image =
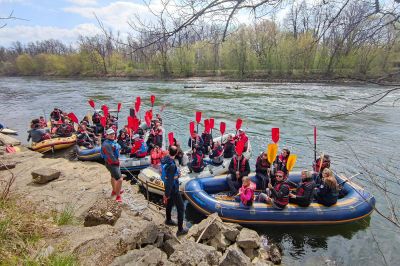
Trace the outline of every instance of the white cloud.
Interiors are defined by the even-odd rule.
[[[5,46],[10,46],[14,42],[19,41],[22,43],[32,42],[37,41],[49,39],[56,39],[60,40],[66,44],[74,44],[76,41],[79,35],[91,36],[102,33],[101,31],[95,24],[80,24],[71,29],[55,27],[47,26],[22,26],[22,25],[11,27],[6,27],[0,30],[0,45]]]
[[[75,4],[81,6],[86,6],[95,5],[97,4],[97,0],[66,0],[69,2],[73,4]]]

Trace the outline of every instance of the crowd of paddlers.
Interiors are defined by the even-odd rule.
[[[197,133],[201,118],[201,112],[196,112],[197,131],[193,120],[189,125],[190,135],[187,143],[189,151],[189,162],[184,162],[186,154],[174,136],[172,132],[168,133],[168,144],[162,123],[161,112],[153,116],[153,107],[155,98],[152,94],[150,98],[151,109],[145,112],[144,121],[138,116],[140,108],[140,97],[137,98],[133,108],[130,108],[127,124],[120,128],[118,117],[121,107],[120,102],[114,116],[107,106],[103,105],[100,110],[96,110],[94,101],[89,99],[89,104],[94,110],[93,115],[86,115],[80,122],[74,113],[66,113],[56,107],[51,113],[49,122],[42,116],[37,119],[32,120],[28,139],[35,143],[55,138],[71,137],[74,133],[77,137],[77,145],[89,149],[101,146],[101,155],[111,175],[112,193],[118,202],[122,202],[121,193],[121,186],[122,182],[119,157],[122,153],[133,158],[142,158],[150,155],[152,165],[159,165],[165,188],[164,201],[167,207],[167,224],[176,224],[170,219],[172,206],[176,204],[178,211],[178,232],[186,233],[182,226],[183,204],[179,189],[180,167],[187,164],[190,172],[201,173],[207,165],[219,166],[228,158],[230,161],[226,181],[230,190],[229,195],[246,206],[251,206],[254,201],[271,203],[275,209],[284,209],[290,201],[306,208],[315,199],[320,203],[326,206],[330,206],[336,203],[340,191],[338,183],[333,173],[330,169],[330,159],[328,155],[324,155],[314,161],[314,172],[305,170],[301,174],[302,181],[298,184],[286,181],[296,161],[296,156],[290,153],[289,149],[285,148],[277,155],[277,143],[279,139],[279,129],[272,129],[272,138],[274,143],[268,145],[268,149],[257,157],[255,168],[257,185],[249,178],[250,170],[249,160],[244,154],[249,148],[249,139],[242,127],[242,119],[237,119],[236,124],[236,134],[228,134],[223,138],[226,128],[225,122],[221,122],[219,130],[222,138],[213,139],[212,132],[215,127],[213,118],[204,120],[202,134]],[[262,191],[255,198],[255,190]]]

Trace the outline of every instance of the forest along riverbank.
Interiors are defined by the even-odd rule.
[[[110,196],[111,192],[110,178],[105,166],[97,163],[71,161],[61,158],[54,159],[43,158],[41,154],[32,151],[23,146],[19,146],[20,151],[12,154],[5,152],[5,145],[11,142],[18,145],[18,140],[7,138],[0,133],[0,171],[1,191],[4,197],[5,186],[12,181],[10,195],[1,202],[4,207],[0,211],[0,224],[5,224],[5,228],[0,235],[1,240],[0,256],[4,262],[16,262],[20,264],[30,261],[43,262],[58,256],[68,256],[81,265],[124,265],[128,263],[135,265],[139,263],[154,265],[158,264],[169,265],[257,265],[281,264],[281,256],[278,248],[274,245],[266,246],[257,232],[234,224],[225,223],[215,214],[190,228],[188,235],[179,238],[175,236],[176,228],[164,225],[164,210],[148,202],[136,186],[131,186],[128,182],[124,182],[123,204],[116,203]],[[10,242],[12,222],[4,223],[13,219],[9,207],[13,201],[16,209],[29,206],[30,210],[23,212],[28,216],[21,220],[30,224],[30,230],[35,230],[35,226],[40,226],[41,230],[34,243],[23,242],[25,248],[17,252],[6,248],[15,246]]]

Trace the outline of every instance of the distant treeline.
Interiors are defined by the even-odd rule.
[[[358,13],[353,9],[342,14],[343,18],[335,20],[335,24],[324,28],[320,19],[316,19],[320,13],[310,14],[311,11],[300,6],[297,11],[292,9],[283,26],[279,26],[274,21],[268,20],[259,21],[252,25],[240,25],[221,43],[221,33],[216,26],[204,26],[201,32],[182,31],[172,38],[153,38],[150,33],[143,33],[135,38],[131,36],[125,40],[115,36],[111,33],[92,37],[81,36],[75,47],[68,46],[57,40],[52,40],[23,44],[16,42],[9,48],[0,47],[0,75],[6,75],[72,76],[163,77],[220,76],[243,79],[248,78],[298,78],[315,79],[328,77],[371,78],[379,77],[400,70],[400,34],[392,24],[384,25],[374,32],[371,32],[371,26],[376,22],[372,21],[358,23],[355,19]]]

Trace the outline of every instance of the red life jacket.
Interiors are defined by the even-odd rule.
[[[280,204],[282,206],[286,206],[289,202],[289,196],[287,195],[285,196],[284,196],[280,198],[276,198],[274,199],[276,203]],[[282,186],[288,186],[286,183],[282,182],[278,183],[277,183],[274,188],[275,191],[279,192]],[[289,191],[289,186],[288,188]]]
[[[304,194],[305,189],[303,188],[309,186],[311,182],[309,181],[307,182],[303,182],[301,186],[297,189],[296,194],[298,196],[303,196]]]
[[[201,155],[197,152],[193,155],[195,155],[197,160],[195,161],[197,161],[195,165],[192,165],[193,168],[197,168],[198,169],[202,167],[203,163],[203,159],[204,155],[202,153]]]
[[[156,165],[160,164],[162,156],[163,155],[161,150],[160,150],[157,152],[154,148],[151,152],[151,164]]]
[[[243,157],[240,163],[240,167],[239,172],[241,173],[245,171],[247,159]],[[234,168],[237,172],[238,167],[237,169],[237,157],[235,157],[233,158],[234,162]]]

